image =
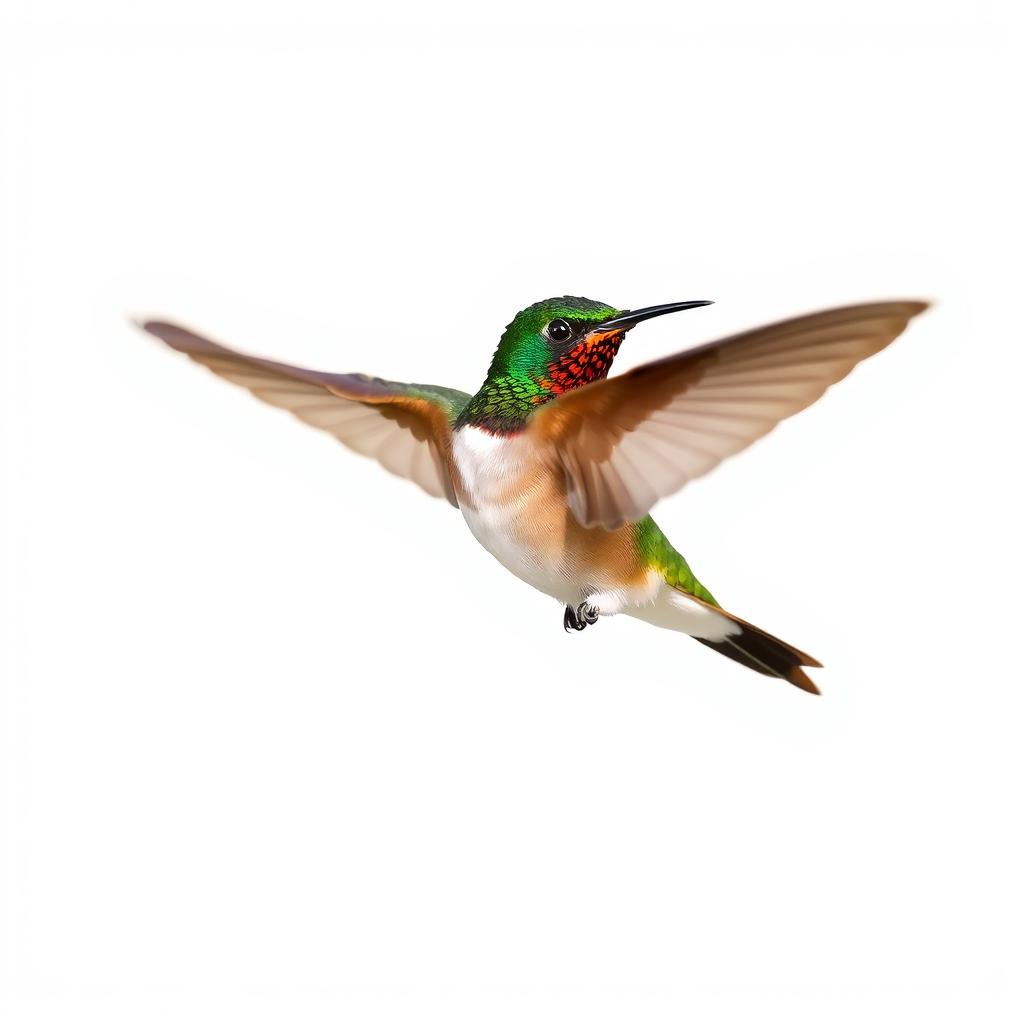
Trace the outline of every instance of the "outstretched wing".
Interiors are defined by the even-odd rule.
[[[857,363],[889,345],[928,304],[915,301],[898,301],[840,308],[793,319],[737,335],[639,367],[627,373],[571,391],[535,412],[528,429],[554,450],[565,472],[570,507],[581,524],[612,529],[643,517],[655,503],[770,431],[777,423],[812,404],[831,385],[845,377]]]
[[[304,369],[235,352],[176,325],[158,321],[147,321],[139,325],[172,347],[221,376],[248,389],[261,400],[287,410],[306,423],[327,431],[355,452],[374,458],[391,473],[414,481],[429,494],[457,503],[451,476],[451,424],[470,396],[460,391],[434,386],[398,383],[358,374],[331,374]]]

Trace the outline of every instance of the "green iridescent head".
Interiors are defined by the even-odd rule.
[[[629,311],[582,297],[565,296],[541,301],[521,310],[505,329],[491,363],[484,385],[463,410],[458,423],[480,426],[501,434],[522,430],[533,410],[567,391],[606,377],[627,331],[642,320],[670,312],[707,304],[703,301],[670,304]]]
[[[539,381],[545,379],[550,365],[573,347],[581,342],[589,331],[615,316],[620,310],[606,304],[580,297],[565,296],[537,302],[519,312],[504,331],[491,364],[489,377],[503,374],[533,379]]]

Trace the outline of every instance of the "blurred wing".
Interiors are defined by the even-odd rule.
[[[140,324],[146,331],[223,377],[250,390],[258,399],[287,410],[299,419],[328,432],[354,451],[376,459],[388,472],[415,481],[425,492],[457,504],[451,477],[451,423],[470,396],[448,388],[392,382],[359,374],[331,374],[303,369],[235,352],[171,323],[152,321]]]
[[[570,506],[581,524],[611,529],[642,518],[657,502],[770,431],[777,423],[812,404],[828,387],[845,377],[857,363],[887,346],[927,304],[912,300],[838,308],[753,330],[657,361],[565,394],[536,412],[528,428],[555,450],[565,472]]]

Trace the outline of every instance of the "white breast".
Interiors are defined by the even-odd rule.
[[[531,445],[521,437],[502,437],[469,425],[456,431],[453,440],[453,457],[464,496],[460,504],[466,522],[479,543],[520,579],[561,601],[574,600],[577,591],[567,578],[562,559],[564,540],[550,524],[541,521],[540,499],[551,470],[539,460]]]
[[[463,485],[473,504],[495,501],[502,494],[514,489],[526,465],[533,461],[529,448],[521,436],[510,437],[493,434],[472,425],[456,430],[453,440],[453,457]]]

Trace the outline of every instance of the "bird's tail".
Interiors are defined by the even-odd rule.
[[[821,663],[809,655],[759,628],[735,616],[721,608],[687,594],[693,600],[699,601],[730,620],[740,629],[721,639],[694,638],[703,644],[739,663],[762,674],[782,678],[801,689],[812,694],[821,693],[802,667],[821,667]]]

